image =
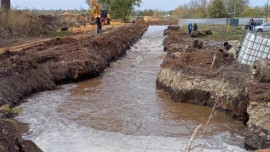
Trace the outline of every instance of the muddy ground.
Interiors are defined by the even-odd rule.
[[[36,46],[25,49],[18,52],[7,51],[4,53],[0,54],[0,105],[8,104],[13,107],[20,104],[23,98],[36,92],[40,91],[53,89],[57,88],[57,84],[89,78],[96,76],[102,73],[104,69],[108,67],[110,63],[122,57],[131,46],[133,44],[138,41],[146,30],[148,26],[147,24],[140,25],[134,24],[123,27],[116,28],[102,35],[86,35],[83,37],[71,37],[57,38]],[[35,144],[29,141],[24,141],[16,131],[16,126],[3,120],[0,120],[0,128],[4,134],[1,138],[0,143],[1,151],[39,151]],[[37,150],[26,149],[28,148],[33,148]],[[26,147],[23,149],[20,147]]]
[[[245,146],[249,149],[261,149],[270,147],[269,128],[270,121],[269,98],[269,83],[264,83],[254,82],[251,75],[251,67],[246,65],[242,65],[238,63],[232,54],[225,54],[227,53],[223,45],[224,42],[209,40],[202,40],[199,38],[191,38],[187,33],[183,32],[178,28],[171,27],[163,33],[168,36],[167,37],[164,42],[164,50],[168,53],[161,66],[161,70],[157,79],[157,87],[169,95],[177,101],[209,106],[213,107],[217,103],[217,109],[224,111],[235,119],[243,121],[244,124],[248,123],[248,129],[245,140]],[[251,107],[250,103],[254,101],[255,106]],[[224,54],[220,53],[221,48],[226,53]],[[257,120],[261,120],[259,124]]]

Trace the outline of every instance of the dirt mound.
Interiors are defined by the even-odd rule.
[[[17,53],[8,55],[4,54],[0,55],[1,60],[0,63],[0,85],[0,105],[7,104],[16,105],[21,98],[34,92],[55,88],[55,82],[61,82],[68,79],[71,80],[77,79],[81,77],[85,77],[99,74],[107,67],[109,63],[121,57],[130,46],[141,37],[147,26],[145,25],[138,26],[137,24],[132,26],[120,28],[110,33],[100,36],[77,38],[77,39],[68,37],[55,39],[37,46],[23,50]]]
[[[167,57],[166,59],[161,66],[164,68],[169,67],[175,68],[189,66],[196,66],[204,68],[211,68],[211,66],[213,59],[213,54],[209,53],[209,51],[205,50],[199,50],[197,51],[191,52],[187,52],[181,53],[180,57],[178,58],[173,58]]]
[[[90,23],[90,20],[91,18],[89,14],[64,14],[62,15],[55,15],[57,16],[49,15],[39,15],[38,18],[41,23],[46,30],[54,31],[61,27],[77,27],[84,26],[88,23]]]
[[[180,64],[184,66],[188,65],[204,67],[210,68],[211,66],[211,65],[213,58],[213,54],[209,53],[209,51],[205,50],[198,50],[200,51],[196,51],[189,53],[190,52],[185,52],[181,54],[179,61],[181,62],[177,64]]]
[[[205,30],[203,31],[192,31],[191,36],[191,37],[195,38],[199,37],[203,37],[208,35],[212,35],[212,31],[210,30]]]
[[[17,130],[15,126],[17,125],[11,122],[13,121],[3,120],[0,119],[0,130],[1,128],[0,137],[0,152],[17,152],[15,151],[22,152],[41,152],[41,150],[31,141],[22,139],[21,135],[19,135]]]

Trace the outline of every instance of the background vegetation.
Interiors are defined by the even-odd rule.
[[[256,6],[257,7],[253,7],[249,5],[249,0],[209,0],[211,1],[205,0],[192,0],[187,4],[179,6],[175,10],[173,14],[175,18],[226,18],[232,16],[231,13],[234,13],[234,8],[235,6],[236,17],[252,17],[256,18],[261,17],[266,17],[269,13],[269,4],[268,6],[267,0],[265,5],[260,7]]]
[[[101,0],[97,1],[101,4],[101,6],[104,10],[108,10],[111,16],[111,18],[116,19],[122,19],[122,20],[127,22],[129,19],[129,17],[134,10],[136,6],[139,7],[142,1],[143,0]],[[89,0],[87,0],[86,1],[89,5]]]

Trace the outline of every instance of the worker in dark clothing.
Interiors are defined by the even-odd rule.
[[[102,20],[100,15],[99,14],[96,21],[97,25],[97,34],[102,34]]]
[[[250,20],[250,25],[251,29],[249,30],[254,31],[255,31],[255,22],[253,18]]]
[[[193,27],[191,22],[188,26],[189,35],[191,35],[192,31],[192,27]]]
[[[198,30],[198,25],[195,23],[193,26],[193,30],[196,31]]]

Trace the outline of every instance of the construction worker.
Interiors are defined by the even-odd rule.
[[[250,20],[251,31],[255,31],[255,22],[253,18]]]
[[[193,26],[193,30],[196,31],[198,30],[198,25],[195,23]]]
[[[189,35],[191,35],[192,31],[192,27],[193,27],[191,22],[188,26]]]
[[[99,14],[96,20],[97,26],[97,34],[102,34],[102,22],[101,17]]]

